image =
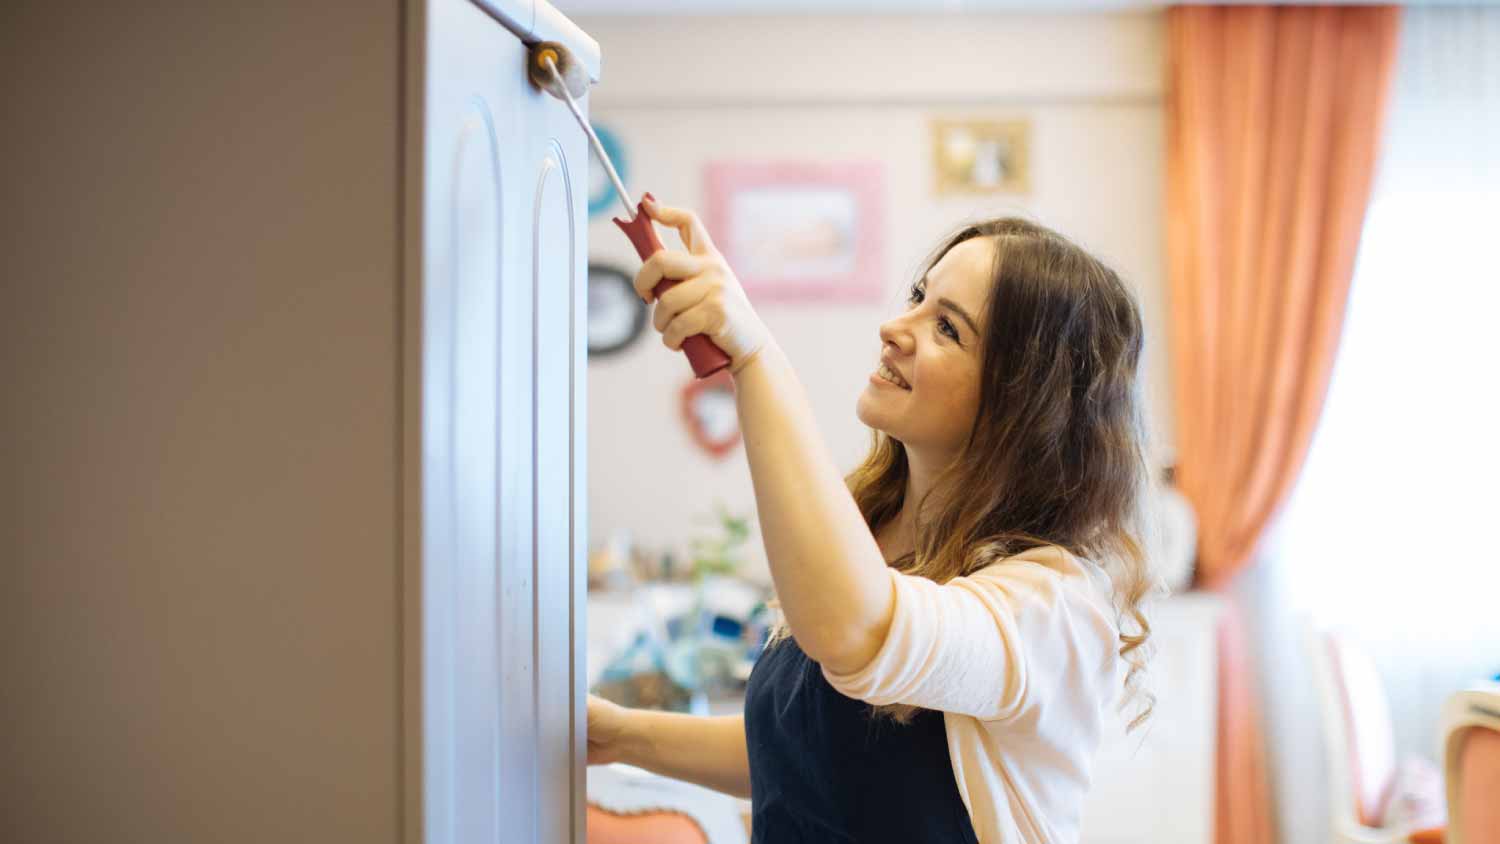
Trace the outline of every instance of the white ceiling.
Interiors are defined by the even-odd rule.
[[[786,14],[902,14],[1023,12],[1028,13],[1149,10],[1172,5],[1166,0],[547,0],[566,16],[715,15]],[[1432,6],[1447,5],[1500,5],[1500,0],[1470,0],[1463,2],[1448,0],[1407,0],[1406,5]],[[1282,0],[1283,3],[1300,5],[1321,2],[1345,5],[1359,5],[1371,0]]]
[[[1098,10],[1145,9],[1166,5],[1151,0],[1003,0],[548,0],[552,5],[566,15],[653,15],[780,14],[801,12],[816,14],[879,14],[978,13],[994,11],[1021,11],[1032,12]]]

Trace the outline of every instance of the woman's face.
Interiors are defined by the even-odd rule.
[[[880,325],[882,356],[857,402],[857,416],[864,424],[884,432],[927,460],[944,461],[958,454],[969,434],[977,411],[979,390],[980,342],[994,259],[994,237],[975,237],[953,246],[915,287],[904,312]],[[896,372],[899,385],[882,376],[881,362]]]

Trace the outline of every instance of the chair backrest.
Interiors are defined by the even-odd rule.
[[[1500,806],[1493,796],[1500,793],[1500,684],[1490,684],[1454,694],[1445,704],[1442,721],[1444,772],[1449,812],[1446,844],[1500,844]]]
[[[690,818],[680,812],[658,811],[635,814],[618,814],[590,805],[586,808],[586,844],[710,844],[705,832]]]
[[[1330,801],[1336,829],[1352,826],[1380,827],[1396,772],[1394,733],[1384,688],[1371,657],[1345,636],[1308,624],[1306,645],[1319,688],[1330,781]]]

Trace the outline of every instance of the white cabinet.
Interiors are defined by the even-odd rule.
[[[7,101],[8,153],[0,161],[12,208],[0,305],[6,470],[0,509],[6,570],[0,615],[6,621],[0,838],[9,841],[272,841],[553,844],[583,839],[587,139],[564,104],[532,88],[524,74],[527,42],[561,40],[598,80],[599,47],[542,0],[434,0],[221,4],[171,0],[78,10],[58,4],[21,4],[0,29],[0,67],[19,84]]]
[[[1150,646],[1154,650],[1145,675],[1145,685],[1156,697],[1152,716],[1137,732],[1124,733],[1124,718],[1111,711],[1104,739],[1096,757],[1092,785],[1084,803],[1081,833],[1082,844],[1127,844],[1146,840],[1163,844],[1199,844],[1213,840],[1215,817],[1215,762],[1217,750],[1218,680],[1218,632],[1224,612],[1224,598],[1211,593],[1190,592],[1165,598],[1147,609],[1152,626]]]
[[[419,125],[423,174],[420,235],[421,282],[409,289],[422,300],[421,473],[422,549],[413,566],[423,580],[422,702],[425,744],[426,841],[579,841],[582,800],[584,578],[584,487],[585,313],[587,140],[564,103],[534,89],[524,77],[527,46],[485,10],[468,0],[432,0],[425,23],[427,67]],[[586,61],[597,48],[563,22],[550,33]]]

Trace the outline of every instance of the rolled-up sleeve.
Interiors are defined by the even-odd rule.
[[[1114,626],[1097,596],[1088,594],[1087,578],[1066,578],[1048,567],[1029,562],[1017,561],[999,564],[941,585],[927,579],[887,570],[894,584],[895,600],[891,628],[876,655],[866,666],[844,675],[823,668],[824,678],[843,695],[877,705],[898,703],[992,720],[1010,719],[1030,701],[1070,682],[1067,675],[1089,662],[1113,656]]]

